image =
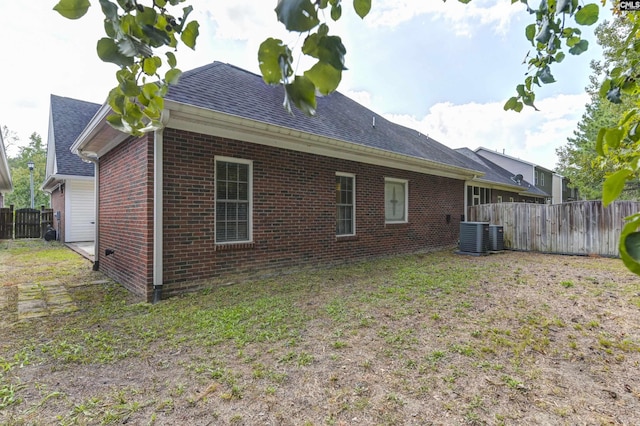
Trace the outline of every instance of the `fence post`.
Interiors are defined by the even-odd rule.
[[[13,216],[13,204],[8,207],[0,208],[0,240],[5,239],[13,239],[13,225],[14,221]]]

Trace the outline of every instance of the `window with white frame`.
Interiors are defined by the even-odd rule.
[[[336,235],[340,236],[351,235],[355,235],[355,175],[343,173],[336,173]]]
[[[497,198],[497,203],[501,203],[503,202],[503,198],[502,195],[498,195]]]
[[[545,184],[545,177],[544,172],[540,171],[539,174],[539,181],[540,186],[544,186]]]
[[[512,202],[514,202],[514,197],[509,197],[509,201]]]
[[[535,170],[534,173],[534,177],[535,183],[533,183],[537,186],[540,185],[540,172],[537,170]]]
[[[215,186],[216,190],[215,203],[215,243],[231,243],[252,241],[252,225],[251,221],[252,205],[252,161],[225,157],[215,157]]]
[[[388,223],[403,223],[408,221],[408,180],[389,178],[385,178],[385,221]]]
[[[482,187],[474,186],[469,186],[467,190],[468,192],[468,199],[472,206],[473,205],[487,204],[491,202],[491,196],[490,189]]]

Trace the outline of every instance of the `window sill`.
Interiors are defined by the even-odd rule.
[[[409,226],[409,222],[386,222],[385,225],[385,227],[394,227],[392,228],[399,227],[404,227]]]
[[[359,240],[359,237],[356,235],[337,235],[336,237],[336,241],[339,242],[351,241],[355,241]]]
[[[243,242],[239,243],[226,243],[216,244],[215,247],[215,251],[233,251],[238,250],[253,249],[254,247],[254,242]]]

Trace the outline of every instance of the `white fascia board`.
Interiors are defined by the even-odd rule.
[[[500,153],[500,152],[486,148],[481,146],[482,147],[477,148],[474,152],[478,153],[478,151],[483,151],[488,153],[491,154],[499,156],[515,161],[520,162],[520,163],[534,167],[537,167],[537,165],[521,159],[519,158],[513,157],[509,155]]]
[[[5,193],[12,191],[13,187],[10,170],[6,153],[3,140],[0,133],[0,192]]]
[[[79,155],[79,151],[83,151],[84,146],[90,141],[90,136],[95,135],[97,132],[101,124],[106,123],[106,117],[111,110],[111,109],[107,103],[104,103],[96,113],[71,146],[70,149],[72,153]]]
[[[428,160],[321,136],[228,114],[217,112],[172,101],[165,101],[165,107],[172,112],[166,127],[237,140],[284,149],[375,165],[464,180],[483,175],[483,173],[476,170],[453,166]]]
[[[122,142],[130,137],[130,135],[116,130],[109,125],[106,120],[107,115],[112,112],[111,107],[105,102],[101,107],[78,137],[71,147],[71,152],[79,156],[84,159],[88,157],[100,156],[114,148]]]
[[[51,193],[55,188],[58,185],[70,180],[83,181],[94,181],[94,177],[90,176],[64,175],[60,174],[55,174],[48,177],[43,183],[40,188],[44,191]]]
[[[55,136],[53,124],[53,120],[51,108],[50,109],[49,122],[48,126],[47,147],[47,157],[45,171],[45,175],[47,178],[53,175],[57,172],[57,165],[55,149]]]

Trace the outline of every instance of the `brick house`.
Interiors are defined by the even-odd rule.
[[[282,108],[283,88],[266,86],[260,76],[226,64],[215,62],[183,74],[179,84],[171,89],[165,101],[164,128],[137,138],[117,132],[104,121],[110,110],[105,104],[78,137],[71,150],[97,164],[98,211],[95,267],[148,301],[200,288],[231,276],[292,267],[320,265],[455,245],[465,210],[465,184],[485,173],[469,158],[416,131],[390,122],[339,93],[318,99],[317,116],[307,117],[297,111],[292,116]]]
[[[49,124],[47,146],[47,158],[45,178],[41,188],[50,194],[51,207],[54,211],[54,226],[59,240],[67,243],[93,241],[95,237],[95,214],[94,165],[83,160],[71,152],[70,147],[101,106],[100,105],[70,98],[51,95]]]

